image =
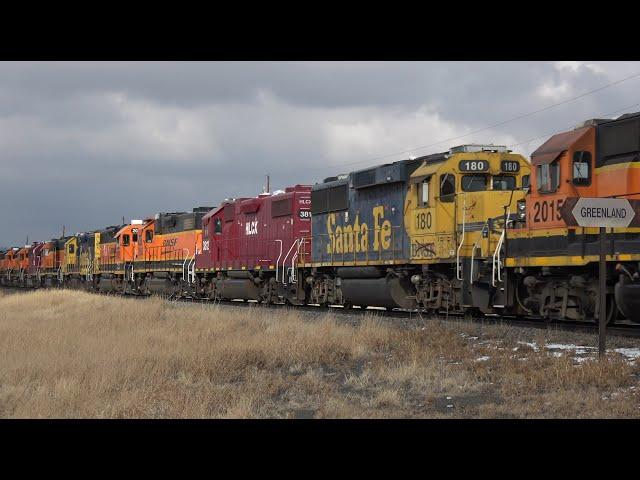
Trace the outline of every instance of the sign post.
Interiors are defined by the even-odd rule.
[[[599,229],[599,241],[600,245],[599,268],[599,330],[598,351],[600,357],[604,356],[606,347],[606,320],[607,316],[606,299],[606,228],[602,226]]]
[[[598,348],[600,357],[604,356],[606,345],[607,304],[606,299],[606,228],[625,228],[631,225],[635,226],[640,219],[636,212],[640,210],[640,202],[635,200],[606,198],[568,197],[560,210],[561,215],[568,226],[593,227],[599,227],[599,289],[598,312],[599,327]]]

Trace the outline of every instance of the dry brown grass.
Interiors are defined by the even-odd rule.
[[[557,358],[518,343],[519,339],[543,344],[553,338],[535,332],[525,339],[521,330],[498,326],[486,326],[430,321],[421,328],[399,328],[370,314],[354,326],[329,313],[315,319],[292,310],[174,304],[157,299],[141,300],[121,299],[67,291],[42,291],[24,294],[0,295],[0,417],[200,418],[303,417],[640,417],[640,403],[636,391],[640,369],[614,354],[604,362],[587,361],[577,365],[569,354]]]

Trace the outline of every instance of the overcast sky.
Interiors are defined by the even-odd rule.
[[[121,218],[142,218],[163,211],[189,210],[195,206],[217,206],[224,197],[257,195],[262,189],[265,174],[270,173],[272,190],[297,183],[314,183],[328,176],[391,161],[442,151],[462,143],[490,143],[512,145],[513,150],[527,156],[552,133],[570,128],[585,119],[640,110],[640,76],[551,109],[469,135],[464,135],[563,101],[640,72],[640,62],[126,62],[116,63],[0,62],[0,246],[19,245],[28,240],[44,240],[60,235],[63,224],[71,234],[121,222]],[[421,147],[410,153],[397,153]]]

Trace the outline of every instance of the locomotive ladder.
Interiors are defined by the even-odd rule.
[[[472,248],[471,262],[470,267],[470,284],[473,284],[474,282],[473,274],[474,268],[475,251],[479,244],[480,244],[480,255],[482,258],[482,247],[481,243],[482,239],[482,234],[480,237],[475,243]],[[484,232],[485,228],[488,228],[488,219],[487,219],[482,229],[482,232]]]
[[[496,281],[502,283],[502,277],[501,273],[503,264],[502,263],[501,254],[501,250],[506,236],[507,228],[507,222],[510,215],[510,209],[509,209],[505,218],[504,226],[492,258],[492,286],[496,287]]]

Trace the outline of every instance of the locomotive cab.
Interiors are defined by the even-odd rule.
[[[518,222],[518,202],[523,202],[529,186],[530,167],[526,159],[503,146],[487,145],[465,145],[452,148],[449,152],[426,159],[423,165],[412,174],[405,204],[405,220],[411,241],[411,263],[424,265],[421,273],[414,275],[412,281],[416,287],[418,302],[426,308],[438,308],[442,306],[442,294],[434,295],[434,290],[447,291],[448,302],[459,307],[475,307],[487,312],[504,304],[501,267],[504,256],[504,239],[507,226],[511,227]]]

